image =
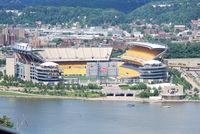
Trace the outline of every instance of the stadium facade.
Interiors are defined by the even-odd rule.
[[[18,43],[13,46],[14,54],[14,58],[7,58],[7,61],[9,68],[6,70],[9,75],[14,75],[24,80],[30,80],[35,82],[44,83],[57,83],[61,81],[72,83],[73,82],[88,81],[113,82],[131,83],[136,82],[149,82],[156,81],[161,82],[166,81],[168,77],[167,70],[167,66],[162,63],[162,57],[165,53],[167,49],[166,47],[160,45],[141,42],[130,42],[129,44],[130,48],[117,60],[112,60],[111,56],[113,48],[109,47],[90,47],[68,48],[44,48],[38,49],[30,47],[27,43]],[[12,69],[12,73],[8,73],[11,71]]]
[[[148,81],[154,82],[152,81],[157,82],[164,80],[166,80],[168,77],[167,70],[167,66],[163,64],[160,61],[152,60],[150,61],[145,62],[144,66],[142,67],[140,67],[141,74],[140,77],[144,82],[150,82]]]

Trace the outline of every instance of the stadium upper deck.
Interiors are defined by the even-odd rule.
[[[152,60],[157,58],[161,56],[166,52],[167,48],[167,47],[155,44],[148,43],[144,42],[130,42],[129,44],[134,46],[132,48],[127,50],[126,53],[121,56],[122,59],[126,61],[132,62],[132,63],[141,65],[143,66],[146,61]]]
[[[167,47],[162,45],[156,44],[145,42],[128,42],[127,44],[135,46],[140,46],[145,47],[151,49],[167,49]]]
[[[45,48],[38,52],[41,56],[45,58],[46,61],[62,62],[86,61],[109,61],[112,52],[112,48],[105,48],[95,47],[91,47],[89,48]]]
[[[80,62],[99,61],[109,61],[112,52],[112,48],[110,47],[105,47],[107,48],[101,47],[92,47],[84,48],[86,47],[74,48],[44,48],[37,50],[39,49],[34,49],[31,47],[26,43],[18,43],[14,45],[13,48],[17,53],[21,55],[30,56],[33,58],[38,59],[38,61],[43,62],[61,62],[59,63],[66,62]]]

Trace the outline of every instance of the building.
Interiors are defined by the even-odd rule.
[[[133,82],[138,81],[138,79],[142,82],[151,82],[152,80],[164,81],[166,80],[166,77],[159,77],[161,78],[159,79],[155,79],[155,75],[157,74],[153,74],[151,73],[156,73],[155,71],[161,71],[157,73],[163,73],[163,76],[167,73],[166,65],[165,65],[160,62],[167,49],[167,47],[156,44],[147,43],[143,42],[129,42],[129,43],[131,46],[131,48],[126,51],[121,57],[123,59],[124,63],[121,64],[119,68],[119,77],[124,79],[125,77],[125,80],[130,79],[127,81]],[[150,72],[148,77],[146,76],[146,72],[145,70],[154,70],[151,72]],[[159,63],[156,68],[156,65],[153,64],[155,63]],[[148,63],[154,63],[152,64],[148,65],[150,64]]]
[[[162,63],[162,62],[154,60],[150,60],[150,61],[145,62],[143,67],[140,67],[141,74],[140,77],[143,81],[144,82],[162,82],[167,81],[168,77],[168,73],[167,66]]]
[[[193,31],[193,36],[192,41],[194,41],[199,42],[200,40],[200,30],[196,31]]]
[[[181,32],[182,32],[186,30],[186,26],[184,25],[174,25],[174,32],[178,32],[176,31]]]
[[[26,81],[30,81],[32,79],[30,78],[31,72],[31,64],[26,63],[22,63],[18,62],[15,64],[15,74],[14,72],[15,76],[16,76],[21,79]]]
[[[20,78],[24,80],[31,80],[37,82],[52,83],[52,81],[59,82],[61,76],[64,81],[66,80],[72,82],[88,81],[93,80],[104,82],[112,81],[125,83],[144,82],[148,82],[153,80],[161,82],[166,80],[167,76],[167,72],[166,65],[160,62],[167,49],[165,46],[154,44],[142,42],[130,42],[130,48],[120,58],[116,59],[112,59],[111,56],[113,48],[111,47],[89,47],[67,48],[44,48],[36,49],[32,47],[25,43],[18,43],[14,45],[13,49],[15,53],[15,58],[17,62],[15,64],[16,75]],[[149,69],[148,72],[151,71],[147,78],[145,69]],[[55,74],[55,77],[54,77],[49,74]],[[45,65],[49,65],[49,62],[51,66],[43,66]],[[45,74],[41,73],[43,69]],[[157,76],[161,74],[163,76]],[[43,76],[41,79],[41,75]]]
[[[12,28],[5,28],[2,30],[2,34],[0,38],[2,45],[6,46],[9,45],[14,45],[16,41],[16,34],[15,36],[14,32]]]
[[[32,47],[36,48],[41,47],[41,40],[38,38],[34,37],[30,39],[30,43]]]
[[[138,32],[133,32],[132,34],[134,38],[138,39],[142,39],[144,36],[142,33],[137,31]]]
[[[183,86],[179,85],[169,85],[171,86],[166,86],[161,89],[160,95],[161,95],[163,100],[179,100],[184,99],[185,95],[183,88]]]
[[[9,76],[15,76],[16,70],[15,71],[16,59],[13,57],[7,57],[6,60],[6,74]]]
[[[58,67],[58,64],[51,62],[47,62],[40,64],[26,64],[18,62],[17,63],[15,66],[16,72],[13,74],[19,78],[26,81],[32,81],[37,83],[52,84],[56,84],[61,81],[60,75],[60,71]]]
[[[16,37],[16,38],[20,40],[25,38],[25,32],[24,28],[23,28],[17,27],[19,28],[14,28],[14,33]]]
[[[88,66],[93,63],[98,63],[98,67],[100,67],[102,71],[101,75],[103,76],[103,67],[107,73],[107,69],[109,70],[108,75],[108,76],[112,76],[112,71],[114,67],[114,63],[110,63],[110,56],[112,52],[112,48],[99,48],[95,47],[89,48],[49,48],[35,49],[29,46],[28,44],[24,43],[18,43],[12,48],[14,49],[17,61],[16,66],[16,70],[15,74],[20,78],[24,80],[31,80],[36,82],[40,82],[47,83],[48,80],[51,84],[53,80],[54,81],[58,81],[59,76],[61,76],[61,75],[65,78],[82,77],[86,77],[87,71],[87,67],[85,66]],[[50,74],[54,74],[54,77],[50,76]],[[43,70],[45,74],[42,73],[42,69]],[[42,74],[43,78],[40,78]],[[45,66],[48,65],[50,66]],[[54,72],[49,72],[52,71]]]
[[[47,83],[45,84],[51,83],[55,84],[61,81],[60,73],[61,73],[58,67],[58,64],[51,62],[47,62],[37,65],[32,65],[31,68],[31,72],[30,70],[31,77],[30,75],[31,80],[32,80],[39,83]]]
[[[0,34],[0,46],[3,46],[5,43],[4,35],[1,33]]]
[[[192,20],[191,22],[192,34],[192,41],[194,41],[199,42],[200,40],[200,19],[196,20]]]
[[[200,19],[196,20],[192,20],[191,22],[191,26],[192,30],[200,30]]]
[[[86,64],[88,65],[87,66],[86,68],[87,72],[86,76],[89,77],[101,78],[112,77],[117,77],[118,75],[118,70],[117,63],[115,62],[90,62]]]

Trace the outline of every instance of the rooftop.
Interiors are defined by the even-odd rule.
[[[24,47],[27,47],[28,45],[28,43],[16,43],[16,45]]]
[[[20,51],[26,51],[24,52],[30,51],[28,52],[33,51],[37,50],[35,49],[28,45],[30,44],[27,43],[16,43],[13,47],[13,49]]]
[[[147,61],[143,64],[153,65],[157,65],[161,64],[161,62],[157,60],[151,60]]]
[[[138,46],[146,47],[150,49],[166,49],[167,47],[162,45],[156,44],[145,42],[128,42],[128,44],[130,44]]]
[[[53,62],[45,62],[39,65],[43,66],[47,66],[45,67],[50,66],[51,66],[55,67],[59,65],[58,64]]]

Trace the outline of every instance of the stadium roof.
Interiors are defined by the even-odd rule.
[[[27,47],[28,45],[28,43],[17,43],[17,45]]]
[[[112,52],[112,48],[108,47],[104,48],[94,47],[82,48],[84,47],[81,47],[77,48],[45,48],[41,49],[44,51],[39,51],[38,53],[46,60],[44,61],[59,62],[76,61],[109,61]]]
[[[150,49],[166,49],[167,47],[162,45],[156,44],[145,42],[128,42],[128,44],[130,44],[138,46],[146,47]]]
[[[151,60],[147,61],[143,64],[153,65],[157,65],[161,64],[161,62],[157,60]]]
[[[13,49],[18,51],[29,52],[37,50],[35,49],[28,45],[30,44],[26,43],[16,43],[15,45],[14,43]]]
[[[39,65],[44,66],[55,66],[53,67],[58,66],[58,64],[53,62],[46,62]]]

